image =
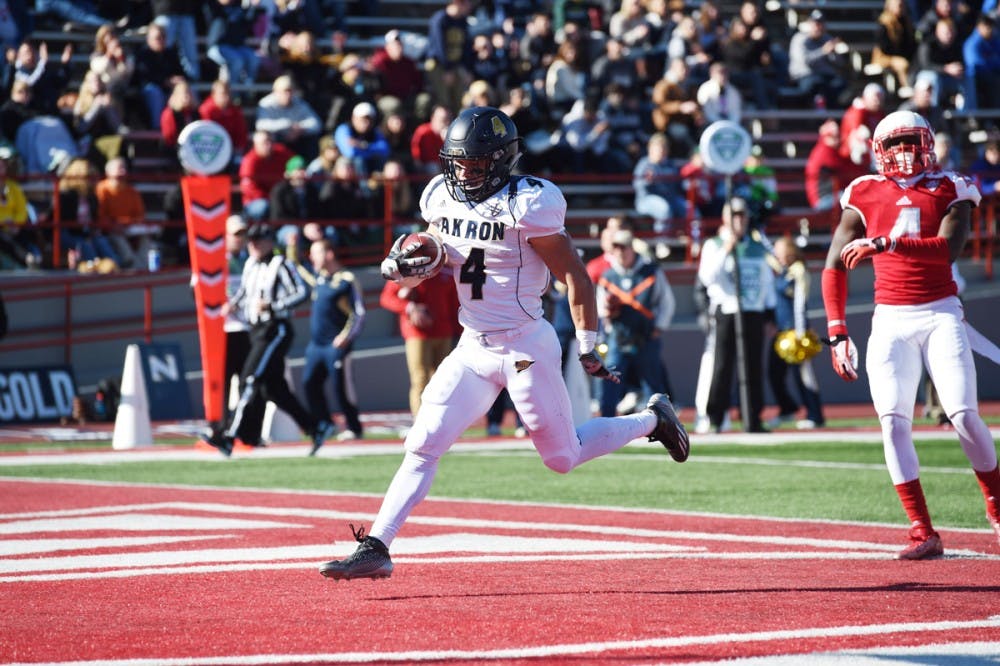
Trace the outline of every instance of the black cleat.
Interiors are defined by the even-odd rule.
[[[657,418],[657,424],[649,436],[649,441],[658,441],[663,445],[674,460],[678,462],[683,462],[688,458],[690,450],[689,437],[683,425],[678,418],[667,395],[658,393],[651,396],[646,406]]]
[[[216,449],[226,457],[230,457],[232,453],[234,444],[233,439],[226,436],[222,433],[212,430],[201,431],[199,437],[201,441]]]
[[[364,526],[357,530],[351,524],[351,530],[359,544],[355,552],[343,560],[335,560],[326,563],[319,568],[320,573],[325,577],[337,580],[348,580],[360,578],[378,579],[390,577],[393,570],[393,565],[391,561],[387,547],[377,538],[365,535]]]
[[[311,436],[312,443],[312,447],[308,455],[313,457],[324,444],[326,439],[333,434],[336,428],[332,422],[324,420],[318,423]]]

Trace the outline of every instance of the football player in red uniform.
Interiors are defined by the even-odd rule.
[[[877,126],[872,141],[879,174],[859,177],[848,186],[841,198],[843,213],[833,238],[822,277],[822,288],[834,369],[847,382],[857,379],[858,351],[848,335],[845,316],[847,285],[846,271],[869,259],[873,262],[875,307],[865,360],[874,406],[881,422],[886,462],[897,493],[911,523],[908,545],[896,556],[900,559],[923,559],[944,554],[940,537],[933,527],[919,479],[919,464],[912,438],[912,416],[923,365],[928,369],[986,499],[987,518],[1000,541],[1000,468],[992,435],[978,413],[975,366],[950,265],[960,254],[969,232],[972,208],[978,205],[981,195],[971,180],[955,172],[939,170],[935,162],[933,132],[924,117],[906,110],[888,114]]]

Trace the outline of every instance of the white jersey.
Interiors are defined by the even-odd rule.
[[[467,329],[478,332],[499,331],[515,328],[543,317],[542,296],[548,288],[550,270],[528,243],[529,239],[564,233],[564,221],[567,205],[559,188],[548,180],[529,176],[514,176],[506,187],[478,204],[456,201],[450,194],[442,175],[437,175],[426,187],[421,197],[420,206],[422,216],[439,234],[447,253],[446,264],[452,268],[460,302],[459,322]]]

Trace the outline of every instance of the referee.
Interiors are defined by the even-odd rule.
[[[224,433],[213,433],[206,441],[228,457],[231,453],[234,439],[245,434],[248,407],[252,406],[257,396],[273,403],[292,417],[303,432],[310,433],[314,450],[320,447],[333,428],[327,420],[315,420],[293,394],[285,378],[285,358],[293,339],[293,330],[290,318],[292,309],[307,300],[309,293],[294,267],[281,256],[274,254],[274,230],[265,223],[256,223],[248,229],[249,256],[244,267],[239,288],[223,309],[225,315],[232,309],[239,309],[250,326],[250,349],[241,374],[240,398]]]

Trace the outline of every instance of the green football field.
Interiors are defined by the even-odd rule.
[[[511,445],[449,452],[443,459],[431,496],[682,510],[745,516],[811,518],[905,524],[905,518],[884,465],[878,433],[827,433],[798,438],[793,432],[748,443],[728,443],[721,438],[693,439],[691,459],[683,464],[674,463],[658,445],[634,443],[617,453],[588,463],[563,477],[545,468],[526,440],[510,441]],[[0,476],[91,480],[200,486],[383,493],[402,456],[399,445],[351,446],[329,443],[317,458],[308,458],[289,449],[289,455],[255,458],[253,454],[228,460],[206,453],[187,460],[157,460],[151,455],[120,456],[98,464],[74,462],[72,458],[53,464],[10,464],[11,458],[0,456]],[[954,435],[916,442],[921,462],[921,478],[936,527],[987,528],[982,497],[974,476]],[[168,451],[178,447],[156,446]]]

